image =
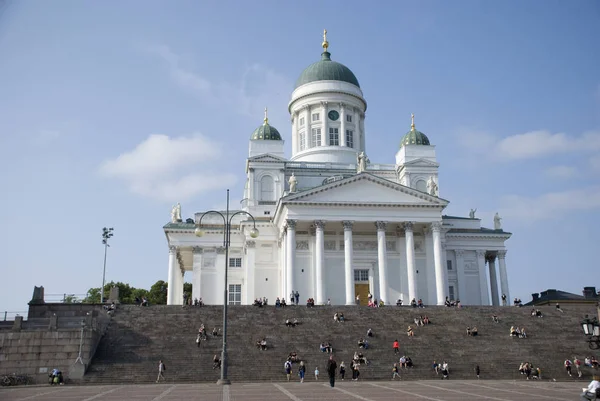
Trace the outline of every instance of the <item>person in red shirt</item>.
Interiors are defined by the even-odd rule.
[[[399,344],[398,340],[396,340],[393,342],[393,346],[394,352],[395,354],[399,353]]]

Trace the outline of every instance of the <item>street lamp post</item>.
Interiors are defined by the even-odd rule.
[[[101,293],[101,303],[104,303],[104,295],[105,277],[106,267],[107,253],[107,249],[110,245],[109,246],[108,241],[113,235],[114,228],[108,228],[104,227],[102,231],[102,244],[103,242],[105,248],[104,251],[103,277],[102,281],[102,285],[100,293]]]
[[[221,361],[221,376],[216,384],[227,385],[232,383],[227,376],[227,322],[228,288],[228,261],[231,232],[231,222],[236,215],[241,214],[245,214],[251,218],[253,222],[253,227],[250,231],[250,237],[257,238],[259,234],[254,217],[250,213],[243,211],[238,211],[229,216],[229,189],[227,189],[227,207],[225,215],[218,211],[211,210],[203,213],[198,221],[195,231],[195,236],[202,237],[204,234],[201,223],[203,218],[208,214],[218,214],[223,218],[224,228],[224,235],[223,244],[225,248],[225,263],[223,309],[223,329],[222,327],[223,339]]]
[[[584,334],[588,337],[588,344],[590,349],[600,349],[600,302],[596,305],[598,316],[590,319],[587,314],[581,324]]]

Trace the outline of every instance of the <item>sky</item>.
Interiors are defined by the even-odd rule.
[[[327,29],[332,59],[348,66],[356,74],[368,103],[365,125],[368,157],[375,163],[393,163],[402,136],[410,129],[410,114],[414,112],[416,125],[436,147],[440,170],[440,195],[451,202],[445,214],[464,216],[474,207],[484,226],[493,227],[492,214],[499,212],[505,230],[513,233],[506,258],[511,294],[529,302],[532,293],[554,288],[580,294],[585,285],[600,287],[600,266],[597,253],[600,220],[600,4],[596,1],[370,1],[206,1],[32,1],[0,0],[0,270],[0,311],[25,311],[35,286],[44,286],[47,294],[85,294],[89,288],[101,286],[103,269],[102,227],[114,227],[107,259],[106,278],[144,288],[167,278],[168,248],[162,226],[169,221],[172,204],[181,202],[184,220],[198,211],[225,207],[225,189],[231,188],[233,208],[239,206],[245,178],[244,169],[250,135],[262,122],[264,106],[269,108],[270,123],[282,133],[288,158],[291,150],[291,127],[287,107],[295,80],[303,69],[320,58],[323,28]]]

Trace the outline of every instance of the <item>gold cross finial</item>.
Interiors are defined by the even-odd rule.
[[[415,129],[414,116],[415,115],[411,113],[411,131],[414,131]]]
[[[325,52],[327,51],[329,44],[327,40],[327,31],[328,30],[324,29],[323,34],[323,41],[322,46]]]
[[[268,124],[267,108],[268,107],[265,107],[264,112],[264,125]]]

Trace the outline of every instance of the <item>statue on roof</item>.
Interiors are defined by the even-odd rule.
[[[181,207],[180,203],[178,203],[172,207],[171,214],[171,220],[174,224],[175,223],[182,221],[181,214]]]
[[[427,182],[427,190],[428,194],[434,196],[438,196],[438,186],[433,176],[430,176]]]
[[[297,180],[293,172],[289,179],[289,188],[290,193],[293,193],[297,191]]]
[[[501,222],[502,218],[500,218],[499,214],[496,212],[494,216],[494,229],[497,230],[502,230]]]
[[[475,213],[477,210],[477,208],[473,209],[470,209],[469,216],[469,218],[474,219],[475,217]]]
[[[370,162],[369,158],[365,155],[364,151],[362,151],[357,157],[357,173],[361,173],[366,171],[367,167],[367,166]]]

